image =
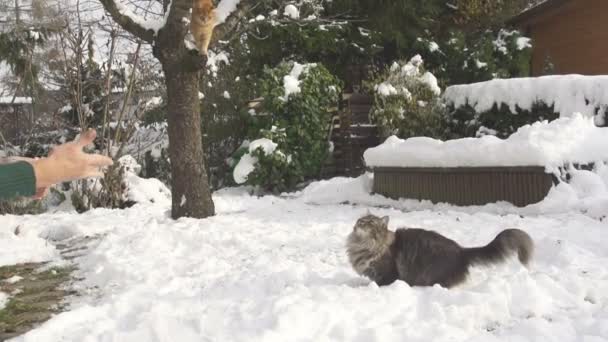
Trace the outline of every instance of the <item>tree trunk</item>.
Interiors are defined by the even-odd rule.
[[[167,89],[168,109],[169,152],[172,175],[171,181],[172,185],[172,217],[177,218],[185,216],[189,217],[202,218],[214,215],[214,207],[205,166],[202,142],[201,123],[198,93],[199,93],[198,72],[194,70],[189,70],[181,65],[166,65],[173,63],[166,61],[163,65]]]
[[[154,55],[162,64],[167,90],[169,145],[169,153],[172,175],[172,217],[176,219],[184,216],[198,218],[203,218],[214,215],[215,210],[205,166],[201,129],[201,121],[198,96],[199,92],[198,72],[206,67],[206,56],[200,56],[197,52],[187,48],[184,40],[190,28],[183,20],[190,17],[193,0],[162,0],[163,6],[168,15],[165,26],[157,32],[146,28],[121,11],[115,0],[99,0],[104,8],[121,27],[135,36],[152,45]]]

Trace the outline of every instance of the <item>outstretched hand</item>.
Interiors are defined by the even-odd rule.
[[[81,134],[79,138],[71,142],[54,147],[46,158],[31,160],[28,161],[33,165],[36,179],[37,197],[43,196],[47,188],[53,184],[85,178],[96,177],[102,177],[104,173],[99,169],[113,164],[112,158],[96,154],[88,154],[83,152],[83,148],[92,143],[96,136],[96,131],[91,129]]]

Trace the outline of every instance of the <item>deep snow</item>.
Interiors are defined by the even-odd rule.
[[[550,172],[568,163],[585,164],[600,161],[608,161],[608,128],[596,127],[592,118],[585,117],[576,112],[573,116],[560,118],[551,122],[543,121],[523,126],[505,140],[491,135],[474,138],[466,138],[443,141],[426,137],[413,137],[405,140],[392,136],[379,146],[365,150],[364,156],[367,166],[421,167],[506,166],[545,166]]]
[[[452,104],[457,108],[467,104],[473,107],[478,113],[490,110],[496,104],[504,104],[508,106],[512,113],[516,113],[516,107],[529,111],[535,103],[542,102],[550,106],[554,106],[553,110],[561,116],[566,117],[578,112],[590,117],[595,117],[598,107],[603,114],[608,102],[608,76],[558,75],[530,78],[493,79],[489,81],[470,84],[449,86],[443,96],[447,102]],[[596,118],[598,125],[604,125],[603,118],[600,114]]]
[[[208,219],[168,219],[169,203],[140,205],[124,211],[95,210],[85,214],[59,213],[23,217],[3,216],[0,263],[58,258],[51,241],[86,235],[98,236],[85,254],[75,260],[84,279],[74,285],[85,296],[72,300],[71,308],[15,341],[503,341],[608,341],[608,226],[587,211],[606,194],[584,192],[586,173],[578,184],[558,186],[544,203],[521,209],[505,204],[461,208],[406,200],[396,201],[370,194],[370,175],[317,182],[298,193],[260,197],[249,196],[244,188],[224,190],[214,195],[218,215]],[[491,268],[474,268],[469,282],[450,291],[439,287],[412,288],[400,281],[382,289],[355,274],[347,262],[343,244],[356,219],[368,211],[391,217],[390,228],[413,226],[434,229],[466,246],[486,244],[503,228],[516,227],[527,230],[536,242],[536,255],[529,271],[515,262]],[[11,234],[19,225],[20,235]]]

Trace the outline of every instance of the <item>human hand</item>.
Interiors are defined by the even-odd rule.
[[[103,175],[99,168],[112,165],[113,163],[111,158],[97,154],[88,154],[83,152],[83,148],[92,143],[96,136],[96,131],[91,129],[81,134],[79,138],[71,142],[54,147],[46,158],[27,160],[33,165],[36,181],[37,196],[44,196],[45,190],[50,186],[57,183],[92,177],[102,177]]]

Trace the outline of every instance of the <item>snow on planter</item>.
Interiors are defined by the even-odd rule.
[[[569,118],[561,118],[550,122],[544,121],[521,127],[513,134],[505,140],[492,136],[485,136],[478,138],[467,138],[443,141],[425,137],[416,137],[405,140],[392,136],[379,146],[366,150],[364,157],[367,166],[374,167],[479,167],[502,166],[544,166],[549,173],[565,163],[585,163],[608,160],[608,128],[596,127],[592,119],[577,113]]]
[[[495,105],[505,104],[510,108],[511,112],[516,113],[516,106],[529,111],[534,103],[542,102],[549,106],[554,106],[554,110],[563,117],[571,116],[576,112],[592,118],[599,108],[601,113],[608,108],[608,76],[561,75],[563,76],[547,76],[532,78],[496,79],[490,81],[471,84],[450,86],[445,90],[444,99],[450,104],[457,108],[467,104],[473,107],[478,113],[488,111]]]

